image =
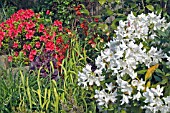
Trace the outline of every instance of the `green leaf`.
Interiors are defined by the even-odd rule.
[[[113,15],[113,11],[111,9],[107,8],[106,10],[106,14],[109,16]]]
[[[137,74],[145,74],[147,70],[145,69],[143,70],[137,71]]]
[[[96,23],[92,22],[90,24],[89,22],[89,27],[95,27],[96,25]]]
[[[137,7],[137,4],[135,3],[130,3],[130,7],[133,8]]]
[[[102,5],[107,1],[105,0],[99,0],[97,1],[101,4],[99,5]]]
[[[101,18],[101,15],[94,15],[96,16],[91,16],[94,18]]]
[[[82,9],[80,12],[84,14],[89,15],[89,11],[86,9]]]
[[[81,5],[83,9],[84,8],[85,10],[86,6],[85,8],[84,4],[80,4],[80,7]]]
[[[161,81],[161,78],[158,76],[154,76],[155,80],[159,82]]]
[[[168,79],[165,75],[162,79],[162,82],[161,80],[160,84],[165,85],[167,82],[168,84]]]
[[[109,3],[115,1],[113,0],[108,0]]]
[[[146,3],[150,3],[152,1],[150,0],[146,0]]]
[[[146,8],[151,11],[154,11],[154,7],[151,5],[147,5]]]
[[[167,84],[167,85],[164,90],[165,91],[164,96],[166,96],[170,95],[170,84]]]
[[[115,0],[116,3],[119,4],[121,3],[120,0]]]
[[[117,24],[115,24],[119,21],[116,19],[115,18],[112,22],[111,27],[113,30],[117,29]]]
[[[100,29],[104,32],[108,31],[108,25],[106,24],[99,24],[98,27]]]
[[[170,77],[170,73],[168,73],[164,76],[166,76]]]
[[[158,15],[162,13],[162,9],[159,5],[157,8],[156,6],[156,11]]]
[[[128,113],[123,109],[122,108],[121,113]]]

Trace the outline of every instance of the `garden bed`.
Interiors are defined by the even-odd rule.
[[[4,22],[0,23],[0,108],[0,112],[5,113],[15,112],[32,113],[30,112],[74,113],[136,113],[137,110],[140,113],[170,113],[170,21],[170,16],[167,7],[169,1],[165,0],[161,1],[153,1],[127,0],[123,1],[117,0],[82,0],[78,1],[72,0],[44,0],[40,0],[36,6],[43,4],[39,7],[30,9],[19,9],[23,4],[19,5],[18,11],[11,15],[5,12],[8,8],[4,9],[2,3],[0,7],[6,18]],[[5,1],[4,5],[9,3],[10,7],[14,2],[16,6],[20,2],[15,2]]]

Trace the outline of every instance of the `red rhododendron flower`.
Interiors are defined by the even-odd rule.
[[[28,30],[26,36],[25,34],[26,38],[26,39],[30,39],[34,36],[34,32],[36,32],[32,30]]]
[[[62,29],[62,26],[59,26],[58,30],[61,31],[62,31],[63,27]]]
[[[62,26],[62,22],[57,20],[55,20],[54,23],[55,26]]]
[[[88,43],[91,44],[95,43],[93,38],[89,40]]]
[[[13,38],[16,37],[18,34],[17,30],[16,30],[13,28],[9,28],[8,31],[8,35],[11,39],[15,39]]]
[[[31,49],[31,45],[29,43],[27,46],[27,50],[30,50]]]
[[[42,24],[40,24],[39,28],[39,32],[44,32],[44,25]]]
[[[23,46],[23,50],[27,50],[27,45],[25,43]]]
[[[38,42],[36,42],[35,46],[37,47],[35,48],[40,48],[40,45],[41,47],[39,40]]]
[[[30,54],[32,55],[36,55],[37,51],[36,53],[36,50],[31,50]]]
[[[33,15],[34,17],[34,11],[30,9],[26,9],[28,10],[23,11],[23,13],[21,13],[21,18],[24,19],[28,19],[32,17]],[[23,17],[22,18],[22,16],[23,16]]]
[[[47,40],[46,36],[40,36],[40,41],[47,42]]]
[[[19,24],[17,29],[18,33],[21,33],[24,26],[23,23],[21,23]]]
[[[84,28],[85,26],[84,22],[83,24],[82,22],[80,25],[81,28]]]
[[[69,44],[66,44],[64,47],[65,50],[69,48]]]
[[[59,36],[56,40],[56,44],[60,44],[63,43],[63,40],[61,36]]]
[[[84,20],[84,22],[80,24],[80,27],[86,31],[88,30],[88,27],[86,22]]]
[[[60,32],[61,30],[62,32],[62,22],[57,20],[54,21],[54,26],[57,26]]]
[[[29,56],[29,60],[32,61],[34,60],[34,55],[30,54]]]
[[[33,15],[34,17],[34,12],[30,9],[25,10],[21,9],[15,13],[11,16],[12,19],[16,21],[28,19],[32,17]]]
[[[33,21],[32,23],[32,19],[31,21],[24,23],[26,24],[26,28],[24,29],[29,30],[30,30],[34,28],[35,27],[35,23]]]
[[[69,35],[73,34],[70,32],[72,31],[67,28],[65,28],[65,30]]]
[[[20,54],[18,52],[14,52],[14,56],[18,57],[17,56]]]
[[[8,56],[8,61],[11,62],[12,62],[12,56]]]
[[[26,55],[26,51],[22,50],[21,52],[22,52],[25,57]]]
[[[50,10],[47,10],[46,13],[46,15],[49,15],[50,14]]]
[[[5,35],[5,32],[1,31],[0,32],[0,40],[3,40]]]
[[[96,22],[99,22],[99,19],[98,18],[94,18],[95,23]]]
[[[13,47],[13,48],[17,48],[18,47],[18,43],[16,42],[14,42]]]
[[[30,50],[31,49],[31,45],[29,44],[24,44],[23,46],[23,50]]]
[[[45,44],[45,46],[47,51],[51,51],[55,49],[55,44],[53,42],[49,41]]]
[[[49,36],[49,39],[52,40],[55,38],[56,34],[56,32],[53,32],[52,36]]]
[[[35,16],[37,19],[40,18],[40,14],[36,14]]]
[[[77,12],[76,10],[76,15],[80,16],[82,13],[78,10]]]
[[[0,49],[2,46],[2,42],[0,40]]]
[[[94,48],[96,45],[96,43],[95,43],[93,38],[87,42]]]
[[[74,7],[74,10],[77,11],[81,9],[81,6],[79,5],[76,7]]]
[[[60,49],[60,48],[57,44],[56,46],[56,51],[59,51]]]
[[[74,10],[77,11],[80,9],[78,7],[74,7]]]
[[[47,32],[45,35],[45,39],[51,38],[50,37],[50,36]],[[45,42],[46,42],[46,41],[45,40]]]

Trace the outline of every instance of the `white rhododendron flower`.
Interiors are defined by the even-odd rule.
[[[170,112],[170,96],[164,97],[163,90],[164,88],[158,85],[154,88],[146,87],[146,82],[142,78],[138,78],[138,73],[137,73],[139,65],[145,65],[148,69],[152,66],[161,62],[163,58],[168,60],[167,64],[170,64],[170,57],[160,49],[153,47],[146,47],[148,40],[153,40],[156,36],[156,30],[165,31],[169,26],[170,28],[170,23],[166,22],[165,18],[161,18],[160,14],[159,17],[153,13],[149,13],[148,15],[144,14],[139,15],[135,17],[132,12],[127,17],[127,21],[120,20],[119,25],[115,31],[116,37],[113,37],[113,39],[105,45],[105,49],[100,52],[102,53],[96,57],[95,62],[95,66],[97,67],[96,71],[92,72],[91,66],[87,64],[83,71],[84,72],[79,72],[78,77],[78,84],[84,86],[82,87],[87,87],[93,85],[99,86],[101,90],[95,90],[95,98],[99,106],[103,106],[108,107],[109,104],[118,102],[122,105],[127,105],[132,101],[141,101],[147,105],[141,106],[141,107],[147,113],[154,113],[158,112],[165,113]],[[108,80],[113,78],[115,83],[111,82],[112,83],[105,83],[105,86],[101,85],[100,82],[104,82],[105,77],[101,74],[104,73],[103,75],[108,76],[107,72],[109,75]],[[141,99],[146,98],[143,100]]]
[[[170,107],[169,106],[170,100],[169,96],[165,98],[164,96],[163,99],[163,100],[159,97],[164,94],[162,93],[163,89],[164,88],[160,88],[160,84],[159,86],[158,84],[156,88],[147,89],[146,92],[143,93],[143,95],[146,99],[144,102],[149,104],[144,106],[141,108],[148,110],[146,111],[150,111],[154,113],[155,113],[159,111],[161,111],[161,113],[166,113],[170,111]]]
[[[106,90],[110,91],[114,90],[112,89],[116,87],[114,86],[113,86],[112,82],[108,84],[106,82],[105,85],[107,86]]]
[[[78,75],[79,79],[78,77],[78,85],[82,85],[84,88],[87,87],[87,84],[91,86],[91,85],[96,84],[98,86],[100,86],[100,81],[103,81],[104,80],[104,76],[102,76],[98,73],[101,73],[100,70],[95,70],[93,73],[91,69],[92,65],[91,67],[88,63],[84,69],[83,67],[83,72],[79,72]]]
[[[131,86],[128,82],[123,80],[120,78],[119,77],[116,81],[118,85],[123,93],[128,93],[130,96],[133,90]]]
[[[132,97],[128,95],[123,94],[122,97],[123,98],[119,101],[121,101],[121,105],[126,104],[124,103],[128,104],[130,100],[128,100],[132,98]]]
[[[118,99],[116,98],[117,94],[117,90],[116,90],[113,92],[108,93],[104,90],[106,89],[104,89],[100,91],[99,90],[95,90],[95,96],[94,96],[97,100],[95,101],[97,101],[99,106],[105,105],[103,106],[108,107],[109,102],[115,103],[114,102]]]
[[[138,92],[139,91],[143,91],[145,88],[145,81],[142,80],[144,79],[138,80],[134,79],[133,81],[132,79],[131,85],[137,87]]]
[[[163,86],[161,89],[160,85],[157,85],[156,90],[155,88],[151,88],[151,90],[154,94],[154,95],[159,97],[162,96],[163,96],[163,88],[164,90]]]
[[[139,100],[142,96],[142,95],[139,91],[137,94],[133,95],[133,100],[135,100],[139,101]]]
[[[146,98],[144,102],[147,103],[152,103],[154,98],[155,98],[154,95],[154,94],[151,90],[147,88],[146,90],[147,91],[143,93],[143,96]]]

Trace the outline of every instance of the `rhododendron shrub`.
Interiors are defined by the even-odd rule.
[[[102,108],[115,110],[115,109],[119,111],[124,110],[128,112],[136,112],[136,109],[138,109],[140,113],[142,110],[148,113],[154,113],[158,112],[165,113],[170,112],[170,95],[164,95],[165,84],[160,81],[157,77],[155,71],[161,67],[163,61],[169,62],[169,58],[168,54],[154,46],[148,46],[157,36],[156,30],[165,31],[169,26],[170,28],[170,23],[167,23],[165,19],[158,16],[153,13],[149,13],[148,15],[142,14],[135,17],[132,13],[127,16],[127,21],[119,21],[119,25],[115,31],[116,35],[112,40],[105,45],[105,49],[101,51],[100,55],[95,59],[95,66],[97,67],[94,71],[92,66],[88,64],[83,68],[82,72],[78,72],[78,85],[84,87],[86,90],[93,91],[94,95],[94,100],[95,98],[99,109],[102,110]],[[165,75],[161,75],[162,77],[161,79],[165,78],[168,79]]]
[[[86,49],[88,57],[90,55],[92,60],[94,58],[100,53],[99,50],[103,49],[104,44],[107,42],[108,42],[110,35],[107,24],[103,24],[102,20],[99,15],[95,15],[95,16],[90,13],[91,12],[87,10],[83,4],[80,4],[76,6],[75,5],[74,9],[76,17],[75,24],[76,25],[75,27],[77,31],[78,36],[80,37],[81,43],[82,45],[86,45]],[[92,63],[94,61],[87,60],[87,62],[91,62]],[[94,53],[96,54],[93,54]]]
[[[18,62],[20,61],[20,63],[24,61],[25,63],[29,63],[30,61],[34,61],[35,58],[37,54],[41,52],[45,49],[47,51],[54,52],[53,58],[54,56],[57,60],[57,65],[60,65],[62,61],[65,57],[65,54],[69,46],[69,41],[68,36],[69,38],[68,32],[63,28],[62,23],[61,21],[57,20],[56,19],[53,23],[52,20],[43,18],[43,15],[36,13],[30,9],[26,9],[26,10],[21,9],[14,14],[8,19],[4,22],[0,24],[0,48],[1,50],[6,52],[6,54],[10,55],[9,60],[9,61]]]

